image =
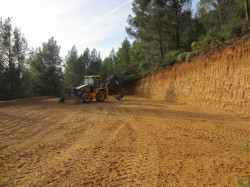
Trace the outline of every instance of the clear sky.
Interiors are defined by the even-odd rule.
[[[14,27],[17,26],[25,36],[28,42],[30,48],[35,48],[41,46],[43,42],[47,42],[49,38],[53,36],[61,48],[61,52],[60,55],[64,58],[73,45],[77,46],[78,53],[81,54],[88,46],[91,50],[94,48],[101,52],[102,58],[106,57],[113,48],[116,50],[121,46],[121,43],[127,35],[125,29],[126,26],[128,26],[127,21],[128,15],[132,13],[132,0],[0,0],[0,18],[5,19],[8,17],[12,17],[12,22]],[[193,0],[193,10],[198,0]]]

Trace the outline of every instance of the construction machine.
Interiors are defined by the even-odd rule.
[[[117,76],[113,75],[107,79],[102,83],[101,82],[101,76],[99,75],[93,75],[91,76],[85,76],[83,82],[83,84],[73,89],[73,94],[64,94],[59,100],[60,103],[63,103],[68,100],[75,100],[74,104],[78,104],[82,102],[85,103],[89,103],[95,100],[98,102],[104,102],[108,97],[108,86],[111,82],[115,81],[114,82],[117,86],[117,87],[120,91],[120,96],[115,99],[119,100],[124,97],[124,93],[123,89],[120,84]]]

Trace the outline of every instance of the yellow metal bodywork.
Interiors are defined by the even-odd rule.
[[[90,87],[85,90],[82,90],[84,88],[81,88],[81,91],[83,92],[82,94],[88,93],[92,96],[87,99],[90,99],[92,102],[92,98],[93,99],[101,101],[105,101],[103,100],[108,99],[109,94],[108,93],[108,87],[101,87],[100,81],[99,86],[95,87],[93,85],[93,89],[90,88]],[[61,97],[59,101],[64,103],[65,99],[66,101],[71,100],[72,102],[75,101],[74,104],[78,104],[82,103],[82,98],[76,95],[71,94],[69,95],[65,94]],[[85,78],[100,78],[101,80],[101,76],[99,75],[93,75],[91,76],[85,76]],[[101,94],[100,95],[98,99],[97,96],[97,95],[101,90],[105,92],[105,95]]]
[[[108,87],[105,88],[106,92],[105,95],[107,99],[108,97]]]
[[[96,89],[97,90],[93,92],[91,93],[90,93],[92,97],[92,99],[96,99],[97,95],[97,94],[100,90],[104,90],[105,92],[105,99],[109,98],[108,97],[108,87],[103,88],[101,87],[100,87]],[[103,76],[97,75],[93,75],[89,76],[85,76],[85,78],[100,78]]]
[[[90,93],[92,97],[92,98],[96,98],[96,93],[94,92],[92,93]]]
[[[102,89],[104,89],[102,88],[98,88],[95,92],[91,93],[90,93],[93,99],[96,98],[98,92]],[[106,87],[105,89],[104,87],[105,91],[105,99],[109,98],[108,97],[108,87]]]
[[[94,76],[85,76],[85,78],[93,77],[97,77],[101,78],[103,76],[96,75],[98,76],[92,75]]]
[[[101,89],[105,89],[105,99],[107,99],[108,95],[108,88],[107,87],[105,88],[100,88],[102,87],[98,88],[95,92],[90,93],[93,99],[96,99],[97,94]],[[85,78],[100,78],[103,76],[97,75],[93,75],[89,76],[85,76]]]

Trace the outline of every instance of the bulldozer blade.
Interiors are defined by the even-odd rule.
[[[81,99],[73,94],[65,94],[59,99],[58,103],[70,104],[74,105],[75,104],[80,104],[82,102]]]

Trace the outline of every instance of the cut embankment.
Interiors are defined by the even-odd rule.
[[[240,40],[228,42],[228,43],[215,47],[198,55],[197,57],[193,58],[191,62],[184,62],[169,69],[160,70],[142,78],[126,87],[127,92],[153,99],[160,100],[164,100],[170,102],[182,103],[199,107],[205,109],[217,109],[225,111],[235,112],[241,114],[250,114],[250,36],[246,36]]]

